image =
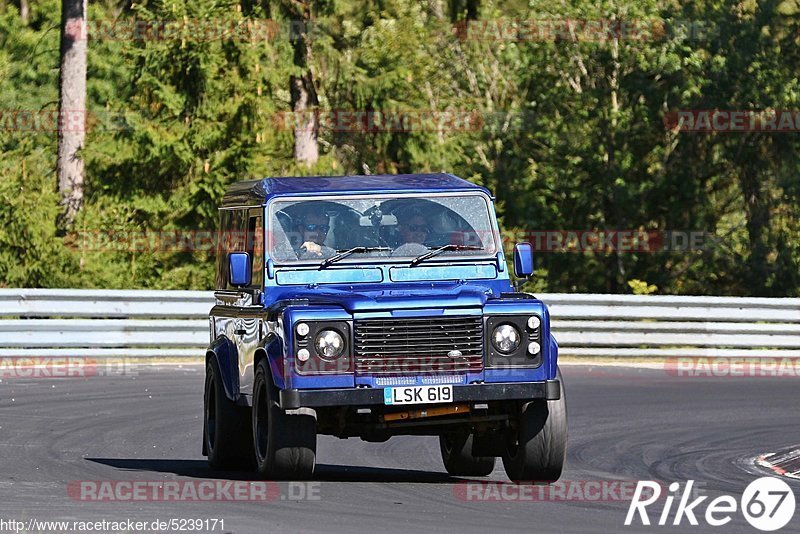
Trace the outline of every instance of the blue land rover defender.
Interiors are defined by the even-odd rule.
[[[217,246],[216,301],[210,313],[210,345],[206,354],[203,451],[215,470],[250,465],[266,478],[305,478],[314,475],[317,434],[382,442],[396,435],[438,435],[444,467],[452,475],[479,476],[491,474],[499,456],[510,480],[554,481],[560,477],[566,452],[567,424],[565,398],[547,306],[530,294],[515,291],[509,276],[490,192],[450,174],[364,176],[271,178],[236,183],[225,193],[220,210],[220,238]],[[517,278],[529,277],[534,269],[530,244],[515,245],[513,266]]]

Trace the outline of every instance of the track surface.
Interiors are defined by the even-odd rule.
[[[318,483],[305,489],[317,493],[319,500],[290,501],[288,483],[279,483],[282,498],[267,502],[85,502],[68,496],[68,484],[86,480],[145,481],[169,480],[246,479],[247,473],[211,473],[200,454],[203,366],[140,367],[132,376],[77,378],[3,379],[0,383],[0,520],[145,520],[177,518],[224,518],[224,532],[496,532],[756,532],[738,512],[726,527],[688,526],[685,520],[680,527],[623,525],[630,500],[590,502],[580,500],[479,502],[463,500],[469,480],[451,478],[443,471],[436,438],[398,437],[381,444],[321,437],[318,446]],[[692,479],[706,495],[731,494],[738,500],[747,484],[765,473],[751,466],[756,455],[800,443],[800,382],[791,378],[678,378],[655,369],[569,366],[562,369],[567,386],[570,431],[568,465],[562,479],[580,489],[580,481],[657,480],[667,483]],[[782,532],[800,532],[800,501],[793,521]],[[501,462],[488,480],[507,482]],[[652,505],[651,519],[656,522],[662,503]],[[800,500],[800,482],[788,480]]]

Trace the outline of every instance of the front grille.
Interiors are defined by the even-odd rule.
[[[360,374],[399,374],[481,371],[483,366],[483,319],[479,317],[452,317],[356,320],[354,324],[356,372]]]

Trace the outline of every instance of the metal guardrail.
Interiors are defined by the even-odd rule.
[[[724,357],[800,357],[800,298],[758,298],[614,295],[594,294],[541,294],[551,311],[553,329],[560,346],[560,354],[569,356],[642,357],[715,356]],[[212,292],[196,291],[18,289],[0,289],[0,357],[30,356],[146,357],[201,357],[208,342],[208,313],[214,301]]]
[[[800,357],[800,298],[765,298],[583,294],[539,294],[551,310],[552,327],[561,348],[560,354],[575,356],[643,357]]]

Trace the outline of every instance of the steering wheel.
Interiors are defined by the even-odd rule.
[[[321,249],[321,254],[319,255],[310,252],[304,248],[300,249],[297,254],[299,259],[325,259],[330,257],[336,254],[336,250],[328,246],[324,245],[320,245]]]

